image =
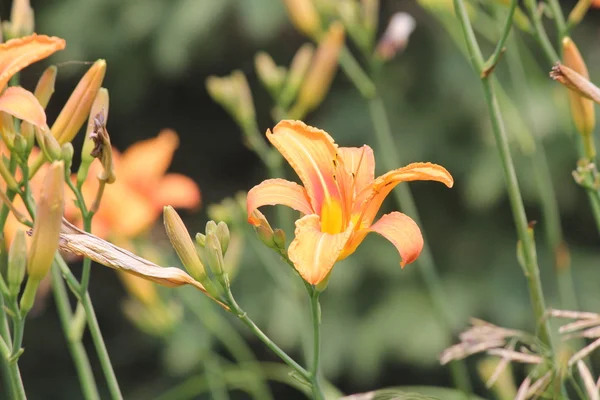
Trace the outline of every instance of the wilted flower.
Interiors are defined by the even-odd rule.
[[[249,222],[257,226],[261,222],[254,217],[254,212],[259,206],[281,204],[302,212],[305,216],[296,221],[295,238],[289,246],[289,257],[300,274],[307,282],[316,285],[326,280],[335,262],[351,255],[369,232],[377,232],[392,242],[400,253],[402,267],[418,258],[423,245],[423,238],[417,225],[410,217],[397,211],[383,216],[377,222],[373,222],[385,198],[397,184],[408,181],[421,180],[435,180],[452,187],[453,179],[446,169],[438,165],[429,163],[415,163],[374,178],[375,161],[372,149],[368,146],[358,148],[338,147],[326,132],[306,125],[302,122],[285,120],[279,123],[272,132],[267,130],[267,138],[284,157],[295,170],[304,186],[282,179],[266,180],[249,191],[247,199],[247,210]]]

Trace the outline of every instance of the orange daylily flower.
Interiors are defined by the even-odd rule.
[[[19,119],[40,127],[46,127],[46,116],[43,108],[32,93],[20,87],[12,87],[5,89],[11,77],[29,65],[65,48],[65,41],[60,38],[34,34],[22,38],[10,40],[5,43],[0,44],[0,93],[5,92],[0,95],[0,112],[5,112]]]
[[[113,159],[117,178],[114,183],[106,185],[99,208],[93,220],[93,233],[103,238],[113,235],[121,239],[131,239],[149,229],[162,213],[164,206],[171,205],[176,208],[184,208],[193,209],[199,207],[201,199],[200,191],[196,183],[190,178],[180,174],[166,172],[172,161],[173,155],[179,144],[179,138],[173,130],[164,129],[157,137],[141,141],[134,144],[121,154],[113,148]],[[94,160],[82,189],[87,204],[92,204],[96,195],[99,183],[97,177],[103,170],[99,160]],[[81,216],[71,201],[67,208],[67,219],[73,221]]]
[[[432,180],[444,183],[448,187],[453,187],[453,178],[445,168],[431,163],[415,163],[389,172],[377,178],[374,177],[375,162],[373,152],[369,146],[356,147],[338,147],[327,132],[305,125],[302,121],[280,121],[272,132],[267,130],[267,138],[285,158],[298,175],[304,186],[282,179],[269,179],[252,188],[247,196],[247,210],[250,224],[260,224],[254,213],[260,206],[282,204],[305,214],[296,221],[295,237],[288,249],[288,254],[297,271],[308,283],[316,285],[325,280],[331,271],[335,262],[351,255],[369,232],[376,232],[392,242],[400,254],[402,267],[414,261],[419,255],[423,246],[423,238],[419,228],[411,218],[399,212],[393,212],[382,216],[377,222],[373,222],[385,198],[398,183],[419,180]]]

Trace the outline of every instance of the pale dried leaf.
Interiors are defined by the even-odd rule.
[[[594,381],[590,371],[586,365],[583,361],[579,360],[577,363],[578,370],[583,382],[590,400],[600,400],[600,395]]]

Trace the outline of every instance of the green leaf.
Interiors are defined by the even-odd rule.
[[[366,393],[352,395],[342,398],[348,400],[484,400],[474,395],[466,396],[461,390],[429,386],[407,386],[405,387],[399,387],[382,389]]]

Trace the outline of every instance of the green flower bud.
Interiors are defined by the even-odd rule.
[[[228,226],[225,222],[222,221],[218,223],[217,227],[216,234],[221,246],[222,252],[224,254],[225,254],[228,248],[230,240],[230,232]]]
[[[24,231],[19,229],[12,241],[9,252],[8,259],[8,266],[7,277],[9,292],[11,296],[15,297],[19,294],[22,282],[25,276],[27,257],[27,249]]]

